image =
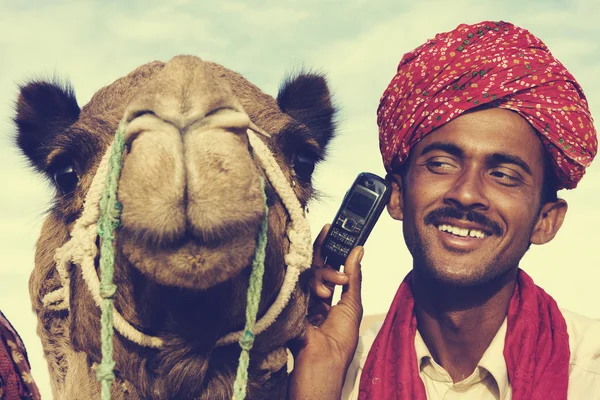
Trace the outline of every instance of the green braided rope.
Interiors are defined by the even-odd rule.
[[[253,330],[255,325],[260,301],[263,281],[264,269],[264,264],[266,252],[268,220],[268,209],[266,197],[264,189],[264,181],[261,176],[261,187],[263,195],[265,215],[261,225],[257,241],[248,290],[247,294],[246,317],[246,324],[239,343],[242,350],[240,355],[236,378],[234,385],[233,400],[243,400],[246,395],[248,375],[248,369],[250,357],[249,352],[253,346],[254,338]]]
[[[113,283],[114,267],[114,233],[120,222],[121,205],[117,199],[117,187],[122,165],[122,159],[125,146],[124,134],[125,128],[124,121],[121,121],[115,135],[115,139],[109,161],[106,184],[100,204],[100,217],[97,225],[98,233],[102,240],[100,255],[100,272],[101,278],[100,295],[103,299],[101,310],[101,339],[102,361],[96,371],[97,380],[101,383],[101,400],[110,400],[110,389],[114,379],[113,338],[113,297],[117,288]]]
[[[100,272],[101,278],[100,295],[103,299],[101,310],[101,338],[102,360],[96,371],[97,380],[101,383],[101,400],[110,400],[110,389],[114,379],[113,338],[113,298],[117,288],[113,282],[114,268],[114,232],[119,225],[122,206],[117,199],[117,191],[125,146],[124,133],[126,124],[122,120],[115,135],[115,139],[109,161],[106,184],[100,204],[100,217],[97,225],[98,235],[102,238],[100,262]],[[234,383],[234,400],[243,400],[246,395],[248,375],[249,353],[253,346],[254,338],[253,330],[255,325],[261,296],[266,252],[268,220],[268,209],[264,181],[261,176],[261,187],[263,195],[265,215],[260,228],[252,268],[247,296],[246,319],[245,328],[239,342],[242,349],[240,356],[236,379]]]

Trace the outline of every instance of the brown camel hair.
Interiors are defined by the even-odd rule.
[[[100,361],[100,312],[84,283],[78,266],[71,265],[70,310],[51,310],[43,304],[43,297],[61,285],[54,263],[55,250],[66,243],[72,226],[82,212],[84,199],[101,158],[111,141],[119,121],[125,116],[130,121],[118,196],[123,206],[122,223],[117,232],[115,264],[116,308],[136,329],[164,340],[161,349],[144,348],[114,333],[115,380],[111,394],[113,399],[230,399],[240,351],[238,343],[216,347],[218,338],[243,328],[247,288],[257,232],[264,213],[259,181],[262,171],[252,155],[245,129],[248,119],[272,136],[263,139],[271,150],[303,206],[313,197],[311,174],[314,163],[324,159],[328,143],[333,136],[335,112],[325,78],[319,73],[299,73],[284,80],[276,99],[264,93],[240,75],[221,66],[190,56],[178,56],[168,62],[150,62],[98,91],[81,110],[69,85],[56,82],[36,81],[23,85],[16,106],[17,144],[35,170],[47,178],[56,188],[56,196],[45,220],[36,247],[35,266],[30,279],[30,293],[50,374],[54,399],[99,399],[99,386],[93,370]],[[257,336],[251,354],[247,399],[277,399],[286,397],[286,345],[303,335],[308,301],[308,276],[305,272],[298,283],[285,310],[267,330]],[[268,241],[259,319],[278,294],[286,269],[284,258],[290,244],[285,232],[290,219],[276,193],[267,181]],[[236,124],[231,124],[224,116],[235,113]]]

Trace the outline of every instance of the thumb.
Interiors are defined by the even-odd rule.
[[[364,253],[364,248],[361,246],[357,246],[350,253],[344,265],[344,273],[348,275],[349,279],[348,284],[344,285],[342,295],[338,304],[342,304],[350,309],[357,319],[357,323],[359,324],[362,317],[362,297],[361,292],[362,282],[361,263]]]
[[[346,260],[344,271],[349,276],[349,280],[348,284],[344,286],[344,290],[338,303],[330,309],[329,315],[320,327],[321,332],[335,342],[340,352],[339,354],[347,367],[352,359],[358,343],[360,323],[362,318],[363,310],[361,299],[361,267],[360,262],[362,258],[364,251],[362,247],[355,247]]]

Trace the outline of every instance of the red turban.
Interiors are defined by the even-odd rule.
[[[439,34],[413,51],[405,54],[398,67],[398,71],[383,94],[378,111],[380,147],[387,172],[405,161],[411,148],[425,135],[466,111],[485,104],[516,111],[536,129],[551,155],[558,180],[558,189],[576,187],[597,152],[598,143],[592,117],[583,90],[567,70],[550,52],[543,42],[526,30],[505,22],[485,22],[472,25],[461,24],[453,31]]]

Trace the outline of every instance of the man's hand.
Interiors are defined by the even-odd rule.
[[[363,247],[357,247],[348,255],[343,274],[326,265],[321,254],[321,246],[330,227],[329,223],[322,230],[314,243],[313,258],[314,277],[311,283],[311,305],[309,313],[309,321],[303,341],[293,348],[294,354],[294,369],[290,377],[288,396],[289,400],[320,399],[339,399],[347,369],[354,356],[358,341],[359,328],[362,317],[360,262],[364,252]],[[334,285],[345,285],[340,300],[335,306],[329,306]],[[316,321],[320,326],[312,325]]]

